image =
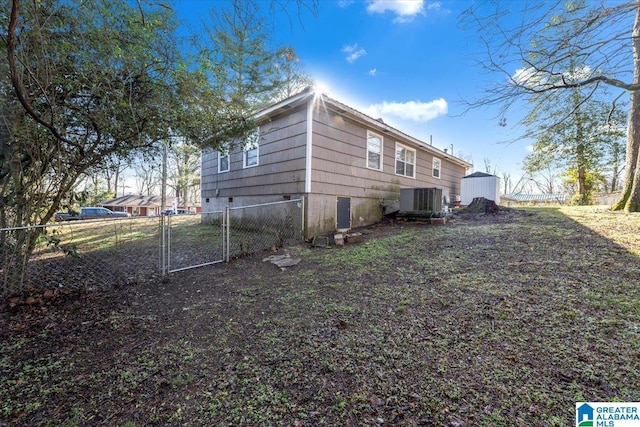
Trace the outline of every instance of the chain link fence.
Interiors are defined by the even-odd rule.
[[[82,220],[56,223],[51,225],[0,229],[0,297],[35,289],[50,289],[54,288],[83,289],[107,288],[157,278],[165,274],[225,261],[299,242],[304,239],[303,224],[304,199],[286,201],[233,208],[223,211],[189,215],[178,215],[86,221]],[[34,248],[29,257],[16,247],[27,247],[30,240]]]
[[[227,262],[234,258],[245,256],[302,241],[303,237],[303,199],[294,200],[231,208],[221,211],[209,212],[196,215],[185,215],[169,216],[165,221],[166,228],[163,245],[163,274],[171,273],[221,262]]]
[[[228,208],[228,240],[227,253],[230,258],[248,255],[258,252],[281,247],[303,240],[303,217],[304,203],[302,198],[294,200],[232,208]]]
[[[0,275],[2,287],[0,296],[35,288],[58,288],[81,289],[107,288],[159,276],[159,253],[158,249],[161,223],[158,217],[133,218],[87,221],[70,221],[41,226],[0,229]],[[15,276],[26,259],[23,250],[17,250],[18,246],[32,238],[33,250],[21,275]]]

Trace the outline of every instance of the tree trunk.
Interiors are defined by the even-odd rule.
[[[579,141],[576,151],[577,167],[577,174],[578,194],[579,196],[577,200],[574,199],[574,203],[581,205],[585,205],[589,204],[589,192],[587,188],[585,160],[584,145]],[[577,134],[580,139],[582,138],[582,132],[580,129]],[[577,125],[580,126],[580,123]]]
[[[638,173],[640,157],[639,158],[640,144],[640,93],[634,91],[631,95],[631,106],[628,127],[628,137],[626,153],[626,159],[625,176],[621,198],[612,206],[612,210],[620,210],[624,209],[627,212],[636,212],[640,211],[640,184],[639,180],[640,176]]]
[[[612,170],[613,170],[610,189],[611,194],[617,190],[618,182],[618,176],[620,172],[620,165],[619,161],[620,151],[620,147],[617,142],[613,148],[613,165]]]
[[[640,176],[638,172],[640,165],[640,92],[634,90],[631,94],[630,112],[628,123],[628,136],[626,154],[626,159],[625,176],[621,198],[612,206],[612,210],[620,210],[624,209],[627,212],[640,212]],[[633,32],[634,77],[633,84],[640,84],[640,4],[636,11],[636,15]]]
[[[583,141],[584,136],[581,113],[576,114],[576,122],[577,130],[576,134],[577,144],[576,150],[577,170],[577,179],[579,199],[578,198],[577,204],[582,205],[588,204],[588,198],[586,180],[586,168],[585,149]]]
[[[118,195],[118,187],[120,175],[120,168],[119,163],[118,166],[116,168],[114,176],[114,192],[116,198]],[[125,190],[123,185],[123,187],[123,197]]]
[[[578,166],[578,178],[577,176],[579,198],[577,202],[578,205],[585,205],[589,204],[589,200],[588,193],[586,186],[586,174],[584,166]]]

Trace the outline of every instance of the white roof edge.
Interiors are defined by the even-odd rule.
[[[264,109],[256,113],[253,117],[254,119],[259,120],[262,118],[266,117],[275,112],[286,106],[290,106],[297,103],[302,100],[315,95],[314,91],[308,87],[299,93],[283,100]]]

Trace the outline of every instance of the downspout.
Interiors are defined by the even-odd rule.
[[[312,167],[312,153],[313,131],[313,109],[315,105],[316,93],[309,100],[307,104],[306,131],[306,147],[305,170],[305,184],[303,200],[302,225],[303,231],[303,238],[307,238],[305,235],[308,229],[308,215],[310,203],[309,204],[309,199],[311,191]]]
[[[314,102],[317,94],[313,94],[315,95],[309,99],[307,106],[306,131],[306,151],[305,174],[305,195],[308,196],[311,191],[311,182],[312,160],[312,151],[313,129],[313,112]]]

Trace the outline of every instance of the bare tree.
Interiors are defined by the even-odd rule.
[[[135,173],[134,178],[136,187],[135,188],[137,194],[144,195],[151,195],[156,194],[161,182],[160,171],[161,173],[161,161],[150,156],[146,156],[138,159],[133,163],[132,167]]]
[[[532,192],[530,188],[531,181],[529,175],[524,175],[520,176],[518,180],[513,186],[509,188],[509,193],[519,194],[520,193],[526,194]]]
[[[503,194],[507,194],[511,193],[511,174],[503,171],[502,175],[503,187]]]
[[[462,20],[476,31],[478,39],[484,48],[479,66],[503,77],[488,88],[484,97],[468,102],[470,108],[498,104],[502,121],[512,106],[520,101],[532,102],[530,115],[549,122],[549,129],[569,118],[565,116],[550,117],[547,107],[561,97],[570,98],[575,88],[584,88],[587,92],[584,101],[597,97],[606,86],[618,91],[610,101],[613,109],[622,95],[630,93],[625,175],[622,197],[612,208],[636,212],[640,209],[640,3],[636,1],[612,4],[605,1],[558,1],[551,2],[534,2],[477,3],[462,14]],[[580,71],[567,79],[566,65],[571,59]],[[525,133],[524,137],[536,137]]]
[[[539,192],[546,194],[553,194],[557,192],[559,187],[557,171],[551,166],[547,166],[545,169],[541,169],[533,173],[527,175],[529,181],[533,183]]]
[[[199,193],[200,189],[200,152],[198,148],[183,139],[175,139],[168,151],[168,185],[172,190],[174,195],[178,201],[178,205],[188,208],[194,202],[190,197],[195,192]]]
[[[492,160],[486,157],[484,159],[484,164],[485,172],[489,174],[497,175],[498,173],[498,169],[496,165],[492,165]]]

